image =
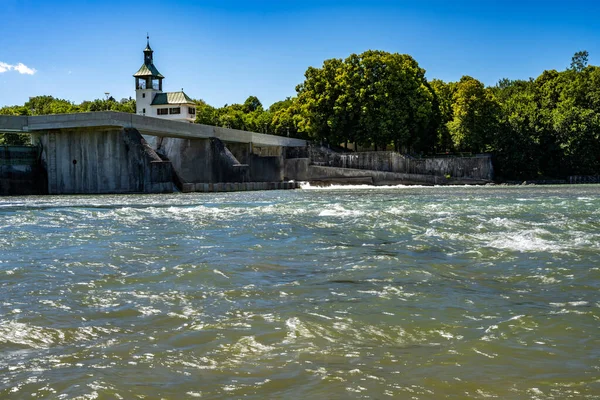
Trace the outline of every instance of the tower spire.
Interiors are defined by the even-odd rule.
[[[149,35],[147,32],[147,47],[143,50],[144,56],[144,63],[134,75],[136,79],[136,90],[143,89],[143,90],[155,88],[162,92],[162,80],[164,77],[156,68],[153,63],[153,51],[149,44]]]
[[[145,49],[144,50],[144,63],[148,65],[153,63],[153,55],[152,57],[153,51],[149,44],[149,36],[147,32],[147,45]]]

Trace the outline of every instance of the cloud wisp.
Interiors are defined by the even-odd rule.
[[[37,71],[38,70],[28,67],[22,63],[19,63],[15,65],[8,64],[0,61],[0,73],[3,73],[9,71],[15,71],[21,74],[34,75]]]

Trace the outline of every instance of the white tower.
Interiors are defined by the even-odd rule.
[[[153,63],[153,51],[149,44],[149,36],[147,36],[147,45],[143,52],[144,52],[144,63],[140,68],[133,76],[135,77],[136,95],[136,113],[139,115],[152,115],[152,109],[151,105],[156,94],[162,93],[162,81],[164,77],[156,68]]]

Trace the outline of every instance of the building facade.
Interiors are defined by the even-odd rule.
[[[144,63],[134,75],[136,92],[136,114],[178,121],[194,122],[196,117],[196,107],[192,99],[182,91],[176,92],[163,92],[163,82],[164,77],[153,64],[153,51],[149,44],[149,38],[147,38],[147,45],[143,52],[144,54]]]

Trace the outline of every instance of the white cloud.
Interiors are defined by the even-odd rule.
[[[25,74],[32,75],[38,72],[34,69],[28,67],[22,63],[18,63],[17,65],[13,65],[2,62],[0,62],[0,73],[2,73],[13,70],[18,72],[21,74]]]

